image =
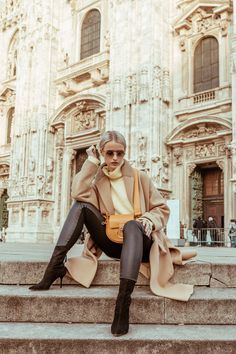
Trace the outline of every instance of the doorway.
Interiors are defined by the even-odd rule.
[[[88,150],[88,147],[87,147],[77,150],[76,158],[74,159],[76,160],[75,167],[75,171],[76,169],[75,173],[77,173],[81,170],[82,166],[87,158],[88,157],[86,151],[87,148]]]
[[[210,215],[216,220],[217,227],[224,228],[224,176],[223,172],[219,167],[211,168],[210,169],[206,168],[202,169],[203,189],[203,216],[206,221]]]
[[[3,227],[4,228],[6,229],[8,226],[8,217],[7,202],[6,202],[8,198],[7,190],[5,189],[0,199],[0,231]]]
[[[194,171],[191,176],[191,211],[192,219],[196,219],[200,216],[207,221],[209,216],[213,217],[216,221],[217,227],[224,228],[224,176],[223,172],[216,164],[212,163],[213,164],[198,165]]]

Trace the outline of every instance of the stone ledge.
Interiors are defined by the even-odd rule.
[[[95,286],[88,289],[82,287],[66,286],[61,289],[57,286],[53,286],[49,291],[30,291],[28,287],[20,286],[0,286],[0,321],[17,322],[52,322],[95,323],[109,323],[112,321],[118,288],[113,286],[101,287]],[[236,314],[233,310],[236,306],[236,294],[235,289],[213,289],[202,287],[195,287],[194,293],[188,302],[177,301],[155,296],[151,292],[148,287],[136,287],[132,297],[132,302],[130,312],[130,323],[177,324],[236,324]]]
[[[68,354],[68,347],[70,354],[86,353],[87,354],[128,354],[133,353],[137,354],[158,353],[179,354],[183,353],[188,354],[197,354],[201,353],[208,354],[227,354],[235,352],[236,340],[236,326],[194,326],[146,325],[130,325],[130,329],[127,335],[120,337],[113,337],[110,332],[110,325],[102,324],[38,324],[20,323],[12,324],[0,323],[0,347],[4,348],[4,354],[20,353],[29,354],[35,353],[60,354]]]

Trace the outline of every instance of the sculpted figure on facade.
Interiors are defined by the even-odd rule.
[[[139,96],[139,100],[141,103],[146,102],[148,101],[149,95],[148,78],[148,72],[147,68],[143,68],[141,71],[140,75],[140,79]]]
[[[46,169],[48,172],[52,172],[54,168],[54,162],[52,158],[50,157],[48,157],[47,160],[46,165]]]
[[[140,136],[138,139],[138,144],[139,154],[138,161],[141,166],[141,167],[145,167],[146,163],[146,155],[147,141],[147,137],[143,136]]]
[[[38,194],[42,196],[44,190],[45,182],[45,177],[42,175],[38,175],[37,178],[37,190]]]
[[[161,180],[163,184],[164,182],[164,184],[169,182],[169,161],[168,157],[164,157],[162,163],[161,176]]]
[[[170,99],[170,85],[169,70],[166,68],[163,69],[162,87],[162,94],[163,102],[168,103],[169,103]]]
[[[191,176],[195,169],[197,165],[193,163],[188,165],[187,166],[187,170],[188,176]]]
[[[64,126],[62,127],[63,126],[59,127],[58,128],[56,131],[56,146],[62,146],[64,143]]]
[[[110,33],[108,30],[104,36],[104,43],[105,47],[108,52],[110,51]]]
[[[89,110],[91,111],[79,112],[74,118],[74,131],[81,131],[86,129],[90,129],[94,127],[95,127],[97,120],[97,115],[93,110]]]
[[[158,65],[154,67],[153,72],[153,97],[161,97],[161,69]]]
[[[175,147],[173,151],[173,155],[176,161],[176,165],[180,165],[182,164],[183,152],[183,148],[181,147]]]
[[[183,36],[180,36],[179,42],[179,46],[181,51],[184,52],[186,51],[186,35],[181,35]]]
[[[151,174],[153,182],[156,187],[160,185],[160,174],[162,167],[161,159],[159,155],[155,154],[156,155],[153,155],[151,159],[152,163]]]
[[[204,157],[215,156],[216,154],[216,148],[215,143],[211,143],[209,144],[197,145],[195,149],[195,153],[196,157],[201,158],[199,157]]]
[[[113,109],[116,110],[117,110],[121,108],[121,80],[120,78],[116,78],[114,82],[113,89]]]
[[[128,105],[132,104],[132,75],[128,75],[126,78],[126,84],[125,101],[126,105]]]

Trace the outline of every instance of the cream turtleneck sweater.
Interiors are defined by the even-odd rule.
[[[107,166],[104,166],[102,170],[103,170],[104,174],[110,179],[111,189],[111,196],[112,200],[115,210],[115,214],[131,214],[135,211],[129,200],[127,194],[124,182],[122,175],[121,168],[122,164],[121,163],[114,171],[110,172],[108,171]]]

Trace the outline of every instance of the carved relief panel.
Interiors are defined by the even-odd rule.
[[[203,185],[202,176],[200,172],[196,170],[192,172],[191,179],[191,194],[192,214],[192,219],[199,217],[197,216],[202,216],[203,212],[203,204],[202,200],[203,190]]]

